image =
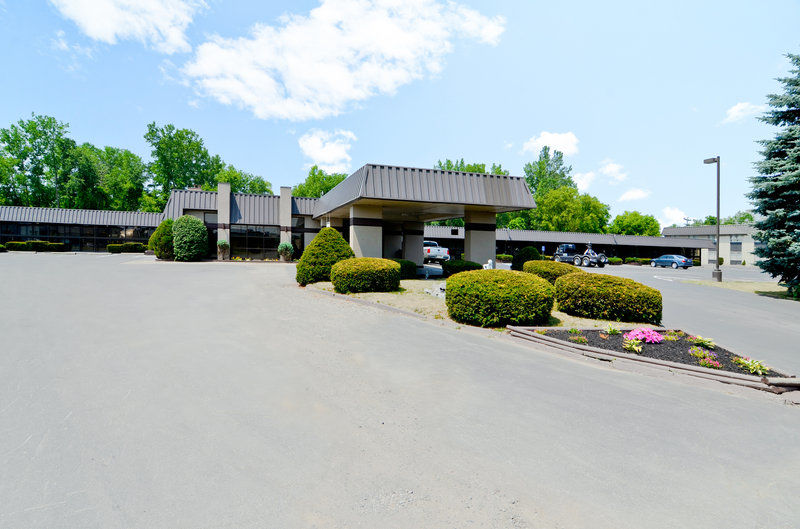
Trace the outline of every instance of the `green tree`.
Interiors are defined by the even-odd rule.
[[[66,174],[66,180],[61,198],[61,207],[69,208],[102,210],[108,208],[108,196],[102,188],[101,184],[105,169],[100,157],[100,151],[89,143],[71,148],[68,160],[69,170]]]
[[[485,163],[466,163],[463,158],[454,160],[448,158],[443,161],[439,159],[433,168],[436,169],[450,171],[466,172],[484,174],[505,175],[509,175],[509,171],[502,168],[502,164],[492,164],[488,172]],[[465,223],[463,218],[455,218],[431,222],[430,225],[439,225],[455,227],[463,227]]]
[[[750,224],[754,222],[754,218],[752,214],[748,211],[739,211],[733,215],[722,220],[722,224]]]
[[[535,200],[543,196],[552,190],[567,186],[568,187],[578,189],[571,176],[572,166],[566,165],[564,161],[564,157],[562,152],[554,150],[551,155],[550,146],[544,146],[541,150],[537,161],[532,163],[526,163],[523,168],[528,186]]]
[[[587,194],[580,194],[574,187],[564,186],[548,192],[540,198],[536,208],[530,216],[530,228],[548,231],[565,231],[595,233],[603,233],[610,218],[609,206],[601,202],[597,198]]]
[[[58,207],[61,188],[64,183],[63,177],[72,145],[67,140],[68,124],[60,122],[49,116],[32,114],[30,120],[21,120],[7,128],[0,129],[0,158],[4,159],[3,166],[8,170],[9,162],[14,166],[10,174],[6,174],[3,183],[6,203],[13,205],[49,207]]]
[[[108,207],[113,210],[132,211],[139,209],[140,201],[143,195],[145,183],[148,176],[145,164],[139,156],[128,150],[108,146],[101,150],[97,150],[97,156],[101,166],[102,173],[101,186],[107,197]]]
[[[154,185],[154,197],[163,209],[172,190],[215,185],[215,177],[225,166],[220,156],[211,156],[206,148],[202,139],[197,133],[189,129],[176,129],[172,123],[159,128],[155,122],[149,124],[144,139],[151,145],[153,161],[148,165]]]
[[[310,169],[306,179],[303,183],[296,185],[293,189],[293,196],[317,198],[321,197],[345,179],[347,175],[343,173],[327,173],[314,164]]]
[[[769,110],[759,119],[778,128],[773,139],[761,141],[763,159],[756,163],[757,175],[750,179],[753,187],[749,197],[755,205],[754,212],[764,217],[754,225],[758,231],[753,237],[764,245],[756,248],[754,253],[763,259],[755,263],[773,277],[779,277],[793,295],[800,298],[800,55],[787,54],[792,66],[789,77],[777,79],[783,86],[783,93],[768,95]]]
[[[204,184],[203,190],[216,191],[218,183],[226,182],[231,184],[231,192],[238,193],[265,194],[273,194],[271,183],[258,176],[242,171],[229,164],[219,171],[215,176],[213,184]]]
[[[621,214],[617,215],[607,229],[608,233],[627,235],[636,235],[659,236],[661,232],[660,225],[656,218],[651,215],[646,215],[636,211],[626,211]]]

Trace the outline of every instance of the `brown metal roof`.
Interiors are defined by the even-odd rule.
[[[388,200],[404,202],[438,203],[471,206],[487,206],[499,211],[510,211],[535,208],[535,204],[524,179],[520,177],[428,169],[368,164],[363,166],[321,198],[314,208],[314,216],[318,217],[327,214],[361,199]]]
[[[248,194],[234,193],[231,196],[231,224],[274,225],[280,225],[279,206],[281,197],[274,195]]]
[[[204,210],[209,211],[217,209],[217,192],[212,191],[190,190],[172,190],[164,211],[165,218],[169,218],[176,219],[184,214],[184,210]]]
[[[677,236],[716,236],[716,224],[712,225],[691,226],[681,227],[667,227],[662,230],[662,235],[670,237]],[[720,235],[751,235],[757,231],[753,225],[747,224],[720,224]]]
[[[292,215],[313,215],[314,208],[319,200],[318,198],[300,197],[292,197]]]
[[[40,223],[119,226],[157,227],[164,217],[162,213],[120,211],[30,207],[18,206],[0,206],[0,221]]]

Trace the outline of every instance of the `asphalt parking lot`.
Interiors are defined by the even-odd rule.
[[[782,299],[776,299],[751,293],[704,285],[684,282],[694,280],[710,280],[713,266],[695,267],[686,270],[643,266],[622,265],[586,269],[593,272],[617,275],[630,278],[656,288],[662,292],[664,307],[663,325],[682,329],[691,333],[709,337],[732,350],[764,361],[768,364],[792,374],[800,375],[800,302]],[[777,283],[755,267],[722,266],[724,281],[758,281],[766,283]]]
[[[762,392],[669,375],[658,377],[618,370],[606,362],[569,359],[517,343],[499,333],[444,326],[297,288],[292,265],[255,263],[163,263],[142,255],[0,254],[3,285],[0,307],[0,527],[17,528],[336,528],[481,527],[625,529],[707,527],[788,529],[797,527],[800,449],[799,407]]]

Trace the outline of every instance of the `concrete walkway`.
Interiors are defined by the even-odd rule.
[[[800,518],[800,408],[760,392],[650,377],[540,353],[495,335],[443,327],[296,288],[291,265],[157,263],[147,256],[0,254],[2,297],[0,304],[0,528],[187,528],[340,527],[387,528],[499,527],[572,528],[795,528]]]

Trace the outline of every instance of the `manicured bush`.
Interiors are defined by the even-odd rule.
[[[659,291],[630,279],[601,274],[568,274],[556,280],[555,284],[557,301],[559,310],[571,315],[588,318],[630,322],[638,322],[660,324],[662,317],[662,297]]]
[[[400,266],[401,279],[416,279],[417,275],[417,265],[413,261],[405,259],[395,258],[391,261],[397,262]]]
[[[724,264],[724,257],[718,257],[718,263],[720,266]]]
[[[542,256],[536,248],[532,246],[527,246],[519,250],[512,258],[512,270],[523,271],[524,262],[542,260]]]
[[[10,241],[5,244],[7,250],[18,251],[54,252],[63,252],[68,250],[68,248],[64,243],[52,242],[37,240],[32,240],[28,241]]]
[[[547,280],[552,284],[560,277],[572,273],[587,273],[571,264],[554,261],[529,261],[524,264],[523,272],[534,274]]]
[[[623,264],[623,259],[618,257],[609,257],[608,260],[608,264],[611,265],[619,265]]]
[[[644,258],[630,257],[626,257],[624,260],[625,264],[642,265],[649,265],[653,258]]]
[[[317,282],[330,280],[331,267],[339,261],[354,257],[354,253],[348,244],[337,230],[329,227],[324,227],[320,231],[305,249],[297,265],[296,280],[301,286]]]
[[[173,260],[174,256],[173,233],[173,219],[164,219],[151,236],[148,242],[148,249],[152,250],[158,259],[167,260]]]
[[[494,270],[477,270],[458,273],[449,278],[446,285],[446,304],[450,317],[457,322],[485,327],[495,327],[509,324],[520,325],[531,325],[547,323],[553,307],[555,288],[547,281],[534,275],[522,272],[496,269]]]
[[[172,228],[173,232],[174,258],[177,261],[196,261],[203,257],[208,251],[208,232],[203,221],[198,218],[191,215],[184,215],[175,220]]]
[[[482,270],[483,268],[481,264],[475,262],[463,260],[451,260],[442,263],[443,276],[448,277],[459,272],[474,270]]]
[[[401,265],[393,260],[377,258],[362,257],[346,259],[335,263],[331,268],[330,278],[336,292],[343,293],[374,292],[386,292],[398,290],[401,276]]]
[[[40,240],[30,240],[26,242],[27,251],[32,251],[41,252],[48,251],[48,242]]]
[[[64,252],[68,250],[68,246],[64,243],[58,242],[46,242],[45,249],[42,251],[55,252]]]
[[[294,252],[294,248],[291,243],[287,242],[282,242],[278,245],[277,252],[281,256],[287,261],[291,260],[292,256]]]
[[[699,259],[692,259],[693,266],[701,266],[701,260]]]
[[[7,250],[14,251],[28,251],[27,243],[20,241],[8,241],[6,245]]]
[[[137,242],[126,242],[119,244],[111,244],[107,245],[107,251],[110,253],[143,253],[147,248],[143,243]]]
[[[2,244],[0,244],[0,253],[5,252],[7,251],[4,245]]]
[[[499,262],[512,262],[513,258],[513,255],[507,254],[497,254],[496,257],[496,261]]]

